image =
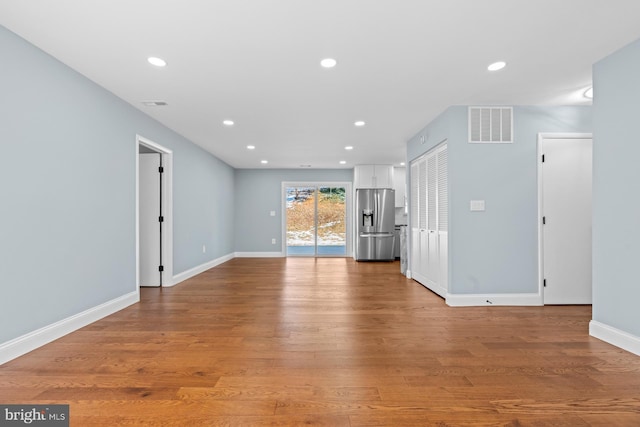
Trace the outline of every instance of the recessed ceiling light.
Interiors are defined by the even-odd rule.
[[[495,62],[489,65],[487,68],[490,71],[497,71],[502,69],[506,66],[506,62],[502,61],[497,61],[499,62]]]
[[[347,162],[343,160],[342,159],[339,163],[343,165],[347,163]]]
[[[337,61],[335,59],[331,58],[324,58],[320,63],[322,67],[327,68],[332,68],[336,66],[337,65]]]
[[[589,99],[593,99],[593,87],[590,87],[586,89],[583,94],[584,97]]]
[[[354,124],[355,126],[360,127],[364,126],[365,124],[365,122],[363,121],[356,121]]]
[[[261,160],[262,165],[263,164],[267,164],[269,162],[266,160]]]
[[[401,162],[400,165],[401,166],[405,166],[405,162]]]
[[[224,119],[223,124],[227,126],[231,126],[235,124],[234,123],[232,120],[225,120]]]
[[[352,146],[345,146],[345,150],[353,150],[354,147]]]
[[[159,67],[163,67],[167,65],[166,61],[161,58],[155,57],[148,57],[148,62],[153,65]]]
[[[248,145],[245,147],[249,150],[254,150],[255,148],[255,146],[253,145]]]

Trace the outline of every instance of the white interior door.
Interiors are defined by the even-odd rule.
[[[592,300],[592,144],[591,138],[543,138],[541,147],[544,158],[542,165],[542,203],[543,275],[544,283],[543,292],[545,304],[591,304]]]
[[[160,153],[139,153],[139,234],[140,286],[161,286],[161,273],[159,269],[161,263],[160,218],[160,184],[159,179]]]

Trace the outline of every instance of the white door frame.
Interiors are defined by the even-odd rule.
[[[544,277],[543,226],[542,222],[543,220],[543,176],[542,163],[541,159],[543,154],[542,150],[543,140],[548,139],[593,139],[592,133],[538,133],[537,148],[537,172],[538,204],[538,216],[537,214],[538,224],[538,296],[543,306],[544,304]]]
[[[286,238],[286,207],[286,187],[344,187],[346,199],[345,201],[346,233],[346,249],[345,257],[353,257],[353,253],[352,218],[353,214],[352,197],[352,182],[316,181],[310,182],[302,181],[283,181],[281,184],[281,205],[282,209],[281,222],[281,228],[282,232],[281,239],[281,250],[282,256],[287,257]]]
[[[136,265],[136,286],[139,295],[140,289],[140,223],[139,205],[140,201],[139,180],[139,146],[144,146],[153,150],[163,155],[163,161],[164,181],[162,198],[164,223],[162,243],[163,263],[163,282],[162,287],[174,286],[173,273],[173,182],[172,176],[173,174],[173,155],[172,151],[154,142],[139,135],[136,135],[135,152],[135,243]]]

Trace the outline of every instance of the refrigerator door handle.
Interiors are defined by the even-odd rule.
[[[380,196],[378,191],[375,191],[375,210],[376,214],[375,223],[376,230],[379,230],[380,224],[379,226],[380,211],[380,207],[379,198]]]

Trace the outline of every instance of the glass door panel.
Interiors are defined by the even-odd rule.
[[[346,256],[346,189],[343,187],[338,188],[328,187],[319,187],[318,191],[317,214],[317,255]]]
[[[316,187],[286,187],[286,239],[287,255],[299,255],[314,256],[316,252]]]

